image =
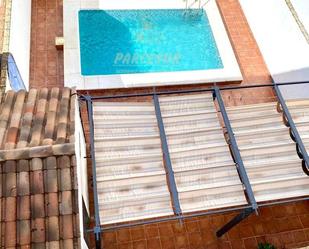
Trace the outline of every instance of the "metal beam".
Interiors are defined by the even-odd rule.
[[[177,215],[181,215],[181,211],[177,189],[173,170],[169,152],[164,125],[161,112],[160,105],[157,94],[153,94],[153,98],[155,109],[156,116],[159,129],[161,142],[162,146],[163,155],[165,163],[166,174],[167,174],[170,191],[171,193],[172,201],[174,209],[174,213]]]
[[[156,92],[152,91],[144,92],[145,93],[128,94],[116,95],[98,96],[94,96],[93,95],[92,100],[105,99],[124,98],[137,97],[142,97],[151,96],[154,94],[158,95],[175,94],[195,93],[204,92],[214,91],[214,87],[210,86],[209,88],[201,89],[180,90],[160,91]],[[248,89],[255,88],[272,87],[275,85],[273,84],[249,84],[251,85],[239,86],[241,85],[235,86],[226,86],[220,87],[221,92],[222,91],[229,90]],[[279,83],[275,84],[279,86],[282,85],[294,85],[305,84],[309,84],[309,82],[307,81],[303,81],[301,82],[297,82]]]
[[[281,106],[284,115],[287,120],[287,124],[290,128],[294,139],[297,144],[298,149],[301,154],[303,162],[302,161],[303,166],[303,170],[308,176],[309,174],[309,157],[305,147],[297,129],[297,128],[290,113],[285,101],[279,88],[277,84],[274,84],[274,88],[277,98],[278,101]]]
[[[107,226],[101,227],[101,231],[107,232],[105,231],[112,231],[117,229],[121,229],[131,227],[143,225],[147,225],[161,222],[176,221],[181,221],[181,220],[194,218],[201,217],[208,215],[222,214],[230,212],[239,211],[243,210],[245,208],[251,208],[251,206],[247,205],[246,206],[227,208],[223,209],[213,210],[200,211],[196,213],[184,214],[182,214],[178,216],[171,216],[167,217],[157,218],[146,220],[127,223],[114,225]],[[89,229],[91,230],[87,230],[87,232],[93,232],[93,229]]]
[[[231,146],[231,150],[236,164],[239,175],[243,184],[244,184],[245,188],[249,201],[249,202],[254,210],[257,210],[258,206],[256,202],[250,182],[246,172],[240,152],[235,138],[234,133],[229,120],[225,107],[220,91],[218,87],[214,87],[214,96],[217,100],[222,117],[228,134],[229,140],[229,142]]]
[[[252,208],[245,208],[241,213],[237,215],[225,225],[220,229],[216,232],[217,237],[221,237],[222,236],[231,229],[238,224],[243,220],[253,213],[255,210]]]
[[[85,99],[87,103],[87,108],[89,125],[90,139],[90,149],[91,157],[93,181],[93,190],[94,206],[95,226],[94,231],[95,235],[96,249],[100,249],[101,247],[101,234],[100,223],[99,206],[98,202],[97,185],[96,178],[97,180],[96,173],[96,161],[95,154],[94,135],[94,131],[93,110],[93,105],[91,96],[84,96]]]

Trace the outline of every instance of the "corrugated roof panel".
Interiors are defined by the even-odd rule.
[[[231,107],[227,109],[240,151],[255,197],[258,202],[297,197],[304,196],[309,194],[309,179],[302,169],[301,161],[296,152],[296,145],[289,135],[289,128],[285,126],[282,120],[282,113],[277,112],[277,102],[266,103],[237,107]],[[288,102],[292,116],[296,125],[305,121],[301,116],[302,115],[299,111],[295,102]],[[309,131],[308,122],[304,132],[299,128],[300,135],[305,133]],[[300,106],[307,103],[300,100]]]
[[[95,146],[97,169],[97,182],[101,223],[106,224],[144,219],[169,215],[173,214],[163,161],[160,137],[154,107],[152,103],[146,102],[130,103],[124,102],[96,102],[94,105],[94,116]]]
[[[184,213],[247,204],[244,194],[243,188],[241,183],[227,144],[225,140],[213,100],[212,94],[200,94],[160,97],[161,109],[167,137],[173,169],[175,173],[176,184],[178,189],[181,208]]]

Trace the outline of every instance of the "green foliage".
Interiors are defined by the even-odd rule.
[[[275,246],[272,245],[268,243],[259,243],[258,248],[259,249],[276,249]]]

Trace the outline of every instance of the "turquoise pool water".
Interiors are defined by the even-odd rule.
[[[195,70],[216,69],[223,68],[223,66],[206,13],[202,10],[186,10],[174,9],[172,10],[81,10],[79,13],[79,25],[80,41],[81,63],[82,75],[101,75],[158,72],[182,71]]]

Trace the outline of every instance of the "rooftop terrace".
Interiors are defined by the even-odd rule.
[[[222,97],[256,201],[260,207],[258,216],[253,214],[219,238],[215,233],[240,212],[235,210],[196,216],[199,212],[229,208],[243,209],[252,206],[247,187],[242,184],[235,163],[231,147],[218,98],[214,100],[208,90],[212,86],[203,84],[174,86],[161,86],[156,88],[112,89],[106,90],[78,91],[78,95],[93,96],[111,96],[149,93],[149,96],[97,100],[93,102],[94,113],[95,153],[99,159],[96,179],[93,174],[90,156],[91,137],[86,106],[80,102],[82,127],[79,122],[74,90],[64,88],[64,52],[55,48],[55,37],[63,37],[63,1],[70,2],[70,0],[31,0],[31,40],[29,92],[7,93],[1,104],[0,154],[1,168],[0,246],[4,248],[79,248],[89,243],[89,248],[95,248],[95,239],[92,232],[84,234],[83,228],[92,228],[96,221],[93,183],[97,180],[99,196],[100,222],[108,229],[101,234],[102,248],[194,249],[211,248],[255,249],[260,242],[270,242],[278,248],[297,248],[309,245],[309,206],[306,200],[308,180],[302,169],[302,161],[297,154],[296,146],[284,121],[282,109],[277,109],[276,92],[273,87],[262,87],[221,90]],[[242,86],[269,84],[273,81],[239,0],[216,0],[217,5],[239,66],[243,79],[237,86]],[[171,186],[172,177],[168,177],[166,166],[168,159],[161,147],[165,142],[169,149],[169,159],[173,168],[176,192],[181,215],[194,215],[181,218],[181,222],[174,219],[142,225],[136,225],[118,222],[135,222],[146,218],[173,217],[177,207]],[[306,147],[307,143],[308,102],[286,102]],[[158,111],[153,92],[174,91],[191,91],[195,89],[203,92],[186,93],[170,95],[158,94],[157,100],[161,106],[160,110],[166,141],[162,140],[162,127],[158,126]],[[224,163],[199,164],[198,157],[206,151],[219,154]],[[0,6],[0,25],[3,24],[5,7],[10,1],[4,0]],[[302,200],[271,206],[270,201],[279,200],[289,201],[298,197]],[[189,174],[186,156],[193,162],[196,158],[195,169]],[[140,119],[139,115],[147,115],[142,127],[136,126],[135,118]],[[145,154],[149,154],[137,168],[134,161]],[[147,197],[155,192],[157,201],[149,204]],[[127,166],[117,172],[116,164],[122,163]],[[131,203],[130,208],[124,207],[122,203]],[[129,130],[123,120],[130,121]],[[84,134],[86,147],[82,148]],[[289,163],[280,164],[282,158]],[[126,225],[116,229],[115,225]],[[88,211],[81,216],[81,210]],[[129,159],[134,162],[128,166]],[[85,223],[79,224],[83,217]],[[230,86],[223,83],[220,87]],[[166,105],[166,101],[175,103]],[[190,110],[197,113],[185,113]],[[210,170],[206,165],[214,166]],[[76,169],[77,164],[83,168]],[[81,197],[85,198],[82,205]],[[273,168],[268,168],[270,162]]]

